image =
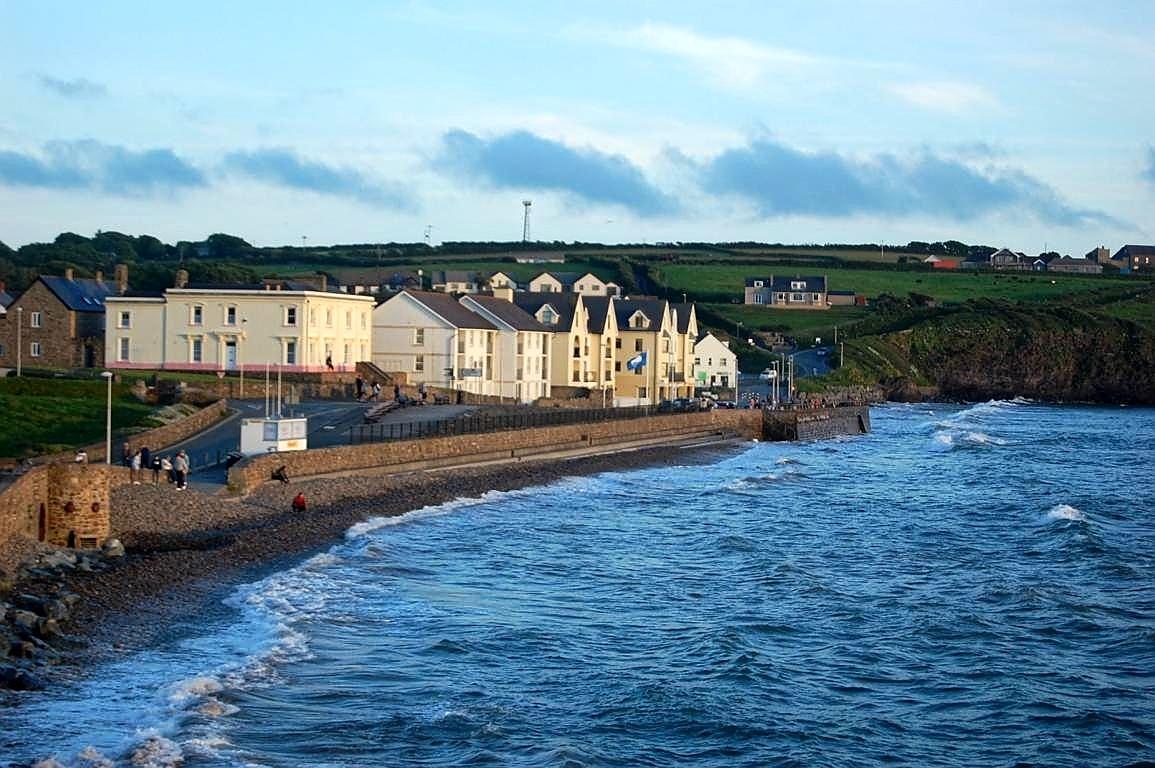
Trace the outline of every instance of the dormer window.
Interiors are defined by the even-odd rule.
[[[760,288],[764,287],[764,281],[762,280],[754,280],[753,283],[753,287],[756,288]]]
[[[629,327],[636,329],[641,329],[648,328],[650,324],[649,320],[642,312],[636,312],[630,319]]]
[[[557,321],[557,315],[551,307],[547,305],[542,308],[539,313],[540,317],[540,322],[544,325],[554,325]]]
[[[791,281],[790,287],[792,291],[801,291],[805,290],[806,286],[806,281]]]

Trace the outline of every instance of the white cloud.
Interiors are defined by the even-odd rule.
[[[890,91],[903,100],[915,106],[925,109],[957,113],[994,108],[999,105],[998,100],[982,87],[967,83],[947,81],[897,84],[890,86]]]
[[[758,85],[768,74],[797,69],[817,62],[818,58],[793,50],[763,45],[738,37],[723,36],[709,37],[686,28],[666,24],[646,22],[634,29],[623,31],[582,31],[582,36],[595,37],[620,47],[662,54],[679,59],[704,73],[719,85],[737,89],[748,89]]]

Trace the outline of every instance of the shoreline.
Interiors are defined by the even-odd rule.
[[[339,542],[351,526],[373,517],[395,516],[462,498],[476,498],[487,492],[548,485],[563,478],[678,464],[691,455],[707,461],[740,452],[747,442],[734,440],[689,446],[662,446],[580,457],[396,475],[362,475],[295,481],[287,485],[266,485],[242,500],[191,492],[178,493],[170,486],[126,486],[113,492],[113,534],[127,549],[124,558],[109,559],[107,568],[89,573],[69,571],[47,578],[25,579],[14,591],[47,592],[56,584],[81,598],[67,621],[61,624],[65,641],[53,644],[61,656],[52,663],[37,663],[26,667],[49,687],[87,675],[103,662],[155,646],[182,632],[176,627],[225,608],[220,601],[238,585],[293,566]],[[305,493],[310,508],[302,515],[291,510],[291,500],[299,491]]]

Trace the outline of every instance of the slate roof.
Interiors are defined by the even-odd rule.
[[[806,292],[826,292],[827,289],[826,276],[795,276],[793,277],[773,277],[771,290],[775,292],[782,292],[787,293],[797,289],[791,288],[791,283],[801,281],[804,283],[804,287],[799,290]]]
[[[97,281],[93,279],[69,279],[59,276],[45,276],[41,275],[40,279],[69,310],[83,312],[104,313],[104,298],[116,293],[115,283]]]
[[[681,303],[672,305],[676,312],[677,330],[678,334],[687,334],[689,330],[689,322],[691,315],[694,311],[694,305],[691,303]]]
[[[515,329],[521,331],[549,332],[553,329],[548,328],[536,320],[536,318],[514,303],[493,296],[483,295],[474,295],[467,298],[477,303]]]
[[[15,299],[14,297],[5,291],[0,290],[0,309],[6,308],[12,304]]]
[[[761,277],[755,276],[757,277],[745,277],[745,287],[751,288],[755,287],[755,281],[761,281],[764,287],[769,285],[773,278],[770,276]]]
[[[1115,255],[1113,259],[1118,259],[1127,258],[1135,256],[1155,256],[1155,246],[1145,245],[1131,245],[1124,245]]]
[[[589,332],[600,334],[604,332],[606,322],[612,300],[609,296],[595,297],[585,296],[583,302],[587,308],[588,318],[587,324]]]
[[[664,312],[666,308],[666,300],[656,299],[637,299],[615,300],[614,305],[619,331],[636,330],[656,331],[660,329]],[[648,317],[651,323],[650,327],[645,329],[632,329],[629,324],[629,318],[639,311]]]
[[[585,273],[549,271],[545,273],[551,276],[560,282],[565,290],[572,290],[574,285]]]
[[[478,272],[462,270],[441,270],[432,272],[432,280],[431,285],[444,285],[451,282],[460,283],[476,284],[478,281]]]
[[[552,331],[556,329],[568,329],[572,327],[574,316],[579,295],[571,293],[553,293],[519,292],[514,295],[514,303],[519,307],[536,318],[538,311],[546,304],[550,305],[557,314],[559,319],[556,326],[547,328]]]
[[[412,291],[406,290],[387,301],[399,301],[403,295],[408,295],[456,327],[461,328],[496,330],[496,326],[481,316],[465,308],[451,295],[443,292],[423,291]]]

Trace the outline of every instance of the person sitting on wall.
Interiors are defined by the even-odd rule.
[[[282,465],[272,472],[271,479],[279,481],[284,485],[289,484],[289,479],[286,472],[286,466]]]
[[[306,499],[303,493],[299,492],[292,501],[292,508],[294,512],[302,513],[306,511],[307,507]]]

